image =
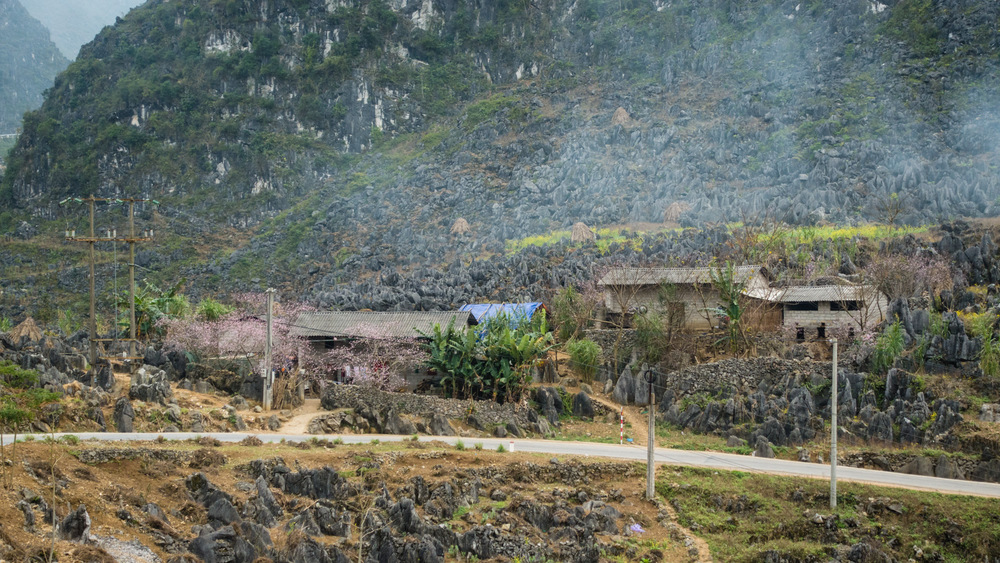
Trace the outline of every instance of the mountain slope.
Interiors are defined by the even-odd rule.
[[[18,0],[0,0],[0,135],[14,133],[20,126],[23,113],[41,106],[44,91],[51,86],[57,73],[66,68],[68,62],[59,52],[50,40],[48,31],[24,9]]]
[[[890,220],[907,223],[996,214],[1000,177],[994,164],[1000,150],[1000,109],[997,102],[1000,6],[992,2],[965,0],[794,2],[734,0],[656,2],[588,0],[410,2],[290,0],[151,1],[101,33],[58,80],[43,108],[30,116],[2,183],[2,196],[26,213],[60,217],[55,202],[65,196],[98,193],[155,197],[180,236],[191,236],[221,223],[260,234],[250,245],[190,273],[226,287],[294,280],[296,287],[321,293],[344,282],[399,268],[413,270],[503,252],[505,241],[567,227],[579,220],[595,226],[663,221],[668,210],[681,225],[696,226],[763,214],[796,224]],[[471,224],[471,233],[458,240],[448,232],[459,216]]]

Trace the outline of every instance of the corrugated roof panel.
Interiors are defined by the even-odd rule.
[[[315,336],[368,338],[391,337],[416,338],[420,336],[420,332],[431,333],[435,324],[445,326],[454,321],[455,325],[461,327],[473,324],[474,319],[470,313],[458,311],[444,312],[374,312],[322,311],[322,312],[302,312],[289,332],[291,336],[302,337],[317,337]]]

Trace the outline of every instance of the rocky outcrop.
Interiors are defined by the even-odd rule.
[[[167,405],[173,397],[169,379],[165,371],[152,366],[144,365],[138,369],[132,379],[132,384],[129,391],[129,398],[133,400],[140,400],[146,402]]]
[[[127,398],[121,396],[115,404],[113,418],[116,430],[119,432],[133,432],[133,421],[135,417],[135,412],[131,404]]]
[[[657,380],[663,389],[658,411],[660,419],[678,427],[705,433],[722,433],[748,440],[753,448],[764,442],[776,446],[799,445],[814,439],[830,416],[829,364],[770,358],[758,358],[749,360],[731,360],[680,370],[666,375]],[[922,379],[901,369],[892,368],[882,382],[872,376],[852,372],[842,367],[838,373],[838,409],[841,432],[876,443],[916,444],[951,449],[960,443],[951,431],[962,421],[961,408],[957,401],[929,398]],[[873,385],[881,385],[882,402],[878,401]],[[947,474],[957,474],[948,468]]]
[[[327,388],[322,398],[322,408],[336,412],[315,417],[308,426],[309,433],[337,433],[342,431],[387,433],[408,435],[420,432],[439,435],[455,435],[455,430],[450,425],[450,420],[466,420],[471,411],[481,427],[506,425],[510,421],[526,428],[531,422],[532,411],[528,408],[509,403],[501,404],[490,401],[456,400],[409,393],[391,393],[368,387],[349,385],[332,385]],[[411,418],[421,419],[420,423],[414,423]],[[562,407],[561,397],[557,403]]]

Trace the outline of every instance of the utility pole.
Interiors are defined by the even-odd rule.
[[[266,327],[265,350],[263,372],[263,380],[262,401],[264,410],[270,410],[272,406],[273,379],[272,360],[272,327],[273,297],[276,291],[274,288],[269,288],[265,291],[266,299]]]
[[[830,506],[831,510],[836,509],[837,503],[837,484],[836,479],[837,457],[837,443],[838,425],[837,421],[838,401],[838,370],[837,366],[838,358],[838,342],[836,338],[831,339],[832,345],[832,380],[831,403],[831,451],[830,455],[831,463],[831,473]]]
[[[90,293],[89,312],[89,358],[91,374],[91,387],[96,386],[97,367],[96,369],[97,356],[96,352],[97,348],[96,315],[95,267],[95,200],[93,194],[88,200],[89,214],[89,286]],[[71,233],[75,238],[75,230]]]
[[[99,198],[92,195],[86,198],[67,198],[59,202],[61,206],[70,203],[87,203],[89,214],[89,235],[84,237],[77,237],[75,230],[65,232],[67,241],[86,242],[89,246],[90,317],[89,322],[89,359],[91,366],[91,386],[96,385],[96,365],[98,359],[110,359],[110,357],[98,358],[97,351],[98,342],[108,342],[120,340],[116,338],[98,338],[96,326],[96,302],[95,245],[97,241],[112,242],[128,242],[130,246],[129,270],[130,274],[130,331],[128,356],[124,359],[143,359],[137,355],[136,347],[137,339],[135,315],[135,263],[134,254],[136,242],[152,241],[153,229],[147,229],[141,237],[136,235],[134,221],[134,206],[136,202],[150,202],[158,204],[155,200],[132,198],[117,199]],[[107,238],[97,239],[95,232],[95,205],[99,202],[114,204],[129,203],[129,234],[125,237],[119,238],[116,231],[109,231]]]
[[[136,357],[136,352],[135,348],[137,335],[135,311],[135,246],[134,209],[135,199],[128,200],[129,206],[129,233],[128,237],[129,247],[129,265],[130,295],[129,299],[130,311],[130,329],[129,356]]]
[[[655,393],[653,387],[654,376],[652,371],[646,371],[646,377],[649,393],[648,420],[647,457],[647,480],[646,495],[648,500],[653,500],[655,495],[654,486],[655,472],[654,459],[655,437],[655,420],[654,416],[655,408]]]

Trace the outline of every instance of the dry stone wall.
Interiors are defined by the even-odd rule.
[[[353,409],[357,412],[370,411],[385,413],[392,411],[400,415],[416,415],[426,417],[438,415],[450,420],[463,419],[473,415],[484,424],[504,425],[512,421],[523,427],[529,425],[530,408],[517,404],[498,404],[491,401],[484,401],[449,399],[432,396],[403,393],[386,392],[371,388],[351,385],[332,385],[323,392],[321,404],[324,409],[331,410],[346,408]]]

